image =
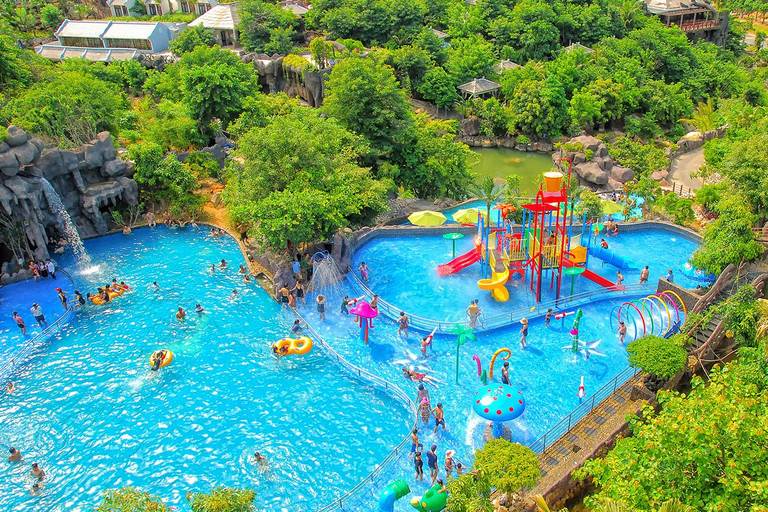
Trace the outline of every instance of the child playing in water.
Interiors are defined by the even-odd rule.
[[[627,330],[625,323],[621,320],[620,323],[618,330],[620,342],[623,346],[624,343]]]
[[[528,326],[528,321],[525,317],[521,321],[522,326],[520,332],[521,336],[520,341],[521,349],[525,349],[525,348],[527,344]]]
[[[361,262],[361,264],[358,269],[360,273],[361,277],[363,281],[368,282],[370,273],[370,269],[366,266],[365,262]]]
[[[430,417],[430,403],[428,398],[424,397],[419,405],[418,410],[422,421],[425,426],[428,426]]]

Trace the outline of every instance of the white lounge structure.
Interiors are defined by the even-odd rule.
[[[170,43],[187,26],[182,23],[146,22],[74,20],[66,19],[54,34],[59,41],[34,47],[37,54],[51,60],[58,61],[67,58],[79,58],[93,61],[108,62],[133,58],[142,53],[159,53],[167,50]]]

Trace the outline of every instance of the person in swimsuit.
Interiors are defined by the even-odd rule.
[[[545,328],[548,328],[550,324],[551,320],[554,315],[552,308],[549,308],[545,316]]]
[[[528,321],[525,317],[521,321],[522,326],[520,332],[521,336],[520,341],[521,349],[525,349],[525,348],[527,344],[528,326]]]
[[[21,454],[19,450],[13,447],[10,447],[10,454],[8,457],[8,462],[11,463],[19,462],[21,459]]]
[[[326,299],[324,295],[320,294],[319,294],[316,299],[317,306],[317,310],[321,320],[325,321],[325,303]]]
[[[45,477],[45,472],[40,468],[39,467],[37,463],[33,463],[31,468],[30,475],[38,481],[42,481]]]
[[[427,454],[427,460],[428,468],[430,469],[431,483],[434,484],[437,479],[438,475],[438,467],[437,462],[438,458],[436,454],[437,445],[433,444],[430,448],[430,450]]]
[[[343,314],[349,314],[348,308],[349,296],[345,295],[342,301],[340,308],[340,312]]]
[[[38,324],[41,329],[48,325],[45,319],[42,309],[38,303],[33,303],[32,307],[30,310]]]
[[[181,306],[179,306],[175,316],[177,320],[182,321],[185,319],[186,315],[186,313]]]
[[[401,311],[400,316],[397,322],[398,324],[398,337],[400,337],[402,332],[404,332],[407,339],[408,337],[408,333],[409,319],[404,312]]]
[[[268,462],[266,458],[258,452],[255,452],[253,460],[253,462],[262,466],[266,465]]]
[[[416,472],[415,481],[423,481],[424,477],[423,466],[422,451],[422,446],[423,445],[419,444],[415,453],[414,454],[414,463]]]
[[[13,311],[13,319],[16,323],[20,330],[22,334],[26,335],[26,326],[22,318],[19,316],[17,311]]]
[[[227,268],[227,263],[225,259],[221,259],[221,261],[219,265],[219,267],[223,269]]]
[[[618,224],[614,223],[613,226],[612,231],[612,235],[617,236],[619,231],[618,226]]]
[[[157,371],[164,360],[166,355],[166,350],[163,349],[154,353],[152,357],[151,370],[153,371]]]
[[[426,357],[427,355],[427,348],[431,346],[432,338],[431,334],[428,336],[424,337],[421,342],[421,346],[420,350],[422,354]]]
[[[237,290],[235,289],[234,288],[232,292],[230,295],[230,300],[234,300],[237,299],[238,295],[237,294]]]
[[[305,290],[303,284],[301,280],[297,280],[293,288],[296,298],[304,304],[306,304],[305,294]]]
[[[302,324],[300,320],[296,319],[290,330],[291,334],[297,335],[297,334],[301,333],[302,329],[308,326],[306,325],[308,324]]]
[[[446,473],[446,479],[450,478],[452,472],[454,467],[453,455],[456,453],[452,450],[447,450],[444,462],[444,465]]]
[[[239,267],[238,273],[242,274],[246,274],[248,273],[248,269],[243,265],[241,264]]]
[[[609,247],[607,242],[605,239],[601,238],[600,247],[604,249],[608,249],[608,247]]]
[[[624,279],[624,277],[622,273],[618,270],[617,271],[617,285],[621,285]]]
[[[443,407],[442,403],[438,403],[436,407],[432,410],[432,414],[436,422],[435,427],[433,432],[436,433],[439,426],[442,425],[444,431],[446,428],[446,424],[445,424]]]
[[[85,305],[86,301],[82,294],[77,290],[74,291],[76,301],[76,305],[80,306]]]
[[[102,303],[107,303],[111,301],[111,297],[110,297],[108,289],[105,287],[99,290],[100,296]]]
[[[620,326],[619,324],[618,332],[620,340],[620,344],[624,345],[625,337],[627,332],[627,328],[624,322],[620,320]]]
[[[32,274],[34,281],[36,281],[41,277],[38,269],[34,262],[30,261],[29,266],[30,267],[28,267]]]
[[[509,372],[509,362],[504,362],[504,364],[502,370],[502,375],[501,380],[503,384],[510,385]]]
[[[281,302],[283,309],[287,306],[289,301],[288,297],[290,293],[289,288],[288,290],[287,286],[283,286],[279,291],[278,294],[279,292],[280,304]]]
[[[647,283],[648,282],[649,274],[649,268],[647,264],[641,271],[639,284]]]
[[[365,262],[361,262],[361,264],[358,269],[360,273],[361,277],[364,282],[368,282],[370,273],[370,269],[366,266]]]
[[[425,397],[429,403],[431,400],[429,392],[423,384],[419,384],[417,394],[416,403],[421,403],[421,400],[422,402]]]
[[[419,412],[422,422],[424,426],[428,426],[430,417],[430,405],[429,401],[426,397],[421,400],[419,404],[418,412]]]
[[[195,308],[195,312],[199,314],[205,314],[206,312],[202,306],[200,305],[202,304],[196,304]]]
[[[62,288],[56,288],[57,293],[58,291],[58,296],[63,308],[66,309],[67,307],[68,294],[61,289]]]
[[[146,222],[147,220],[148,227],[152,228],[156,226],[156,219],[154,214],[152,211],[148,211],[145,216]]]
[[[674,282],[674,276],[673,271],[672,269],[668,269],[668,272],[665,278],[667,281],[671,283]]]
[[[412,440],[412,444],[410,452],[411,454],[415,454],[416,451],[418,446],[419,446],[418,429],[413,429],[411,436]]]
[[[369,305],[372,309],[377,310],[378,308],[378,299],[379,301],[378,295],[374,294],[374,295]]]
[[[476,328],[477,320],[480,315],[480,310],[479,306],[476,301],[472,301],[466,311],[467,315],[469,316],[470,322],[470,328]]]
[[[289,293],[288,298],[288,307],[291,308],[296,308],[297,304],[297,301],[294,293]]]

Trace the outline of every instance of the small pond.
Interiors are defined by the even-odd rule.
[[[525,196],[533,196],[538,189],[539,175],[551,169],[553,164],[550,155],[542,153],[524,152],[508,148],[478,148],[472,150],[479,155],[479,160],[471,169],[477,176],[478,183],[485,177],[505,177],[510,174],[517,174],[522,176],[521,187],[521,194]]]

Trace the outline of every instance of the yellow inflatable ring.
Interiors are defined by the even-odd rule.
[[[308,336],[303,336],[300,338],[292,340],[290,348],[292,354],[304,355],[310,352],[313,346],[313,342]]]
[[[272,346],[273,353],[280,355],[288,355],[293,354],[300,355],[304,355],[310,352],[313,346],[312,340],[309,337],[303,336],[297,339],[291,338],[285,338],[275,342]]]
[[[172,362],[174,355],[170,350],[165,350],[166,353],[164,359],[160,362],[159,368],[165,367]],[[152,367],[154,358],[156,354],[161,351],[156,351],[151,354],[149,361],[150,367]]]

